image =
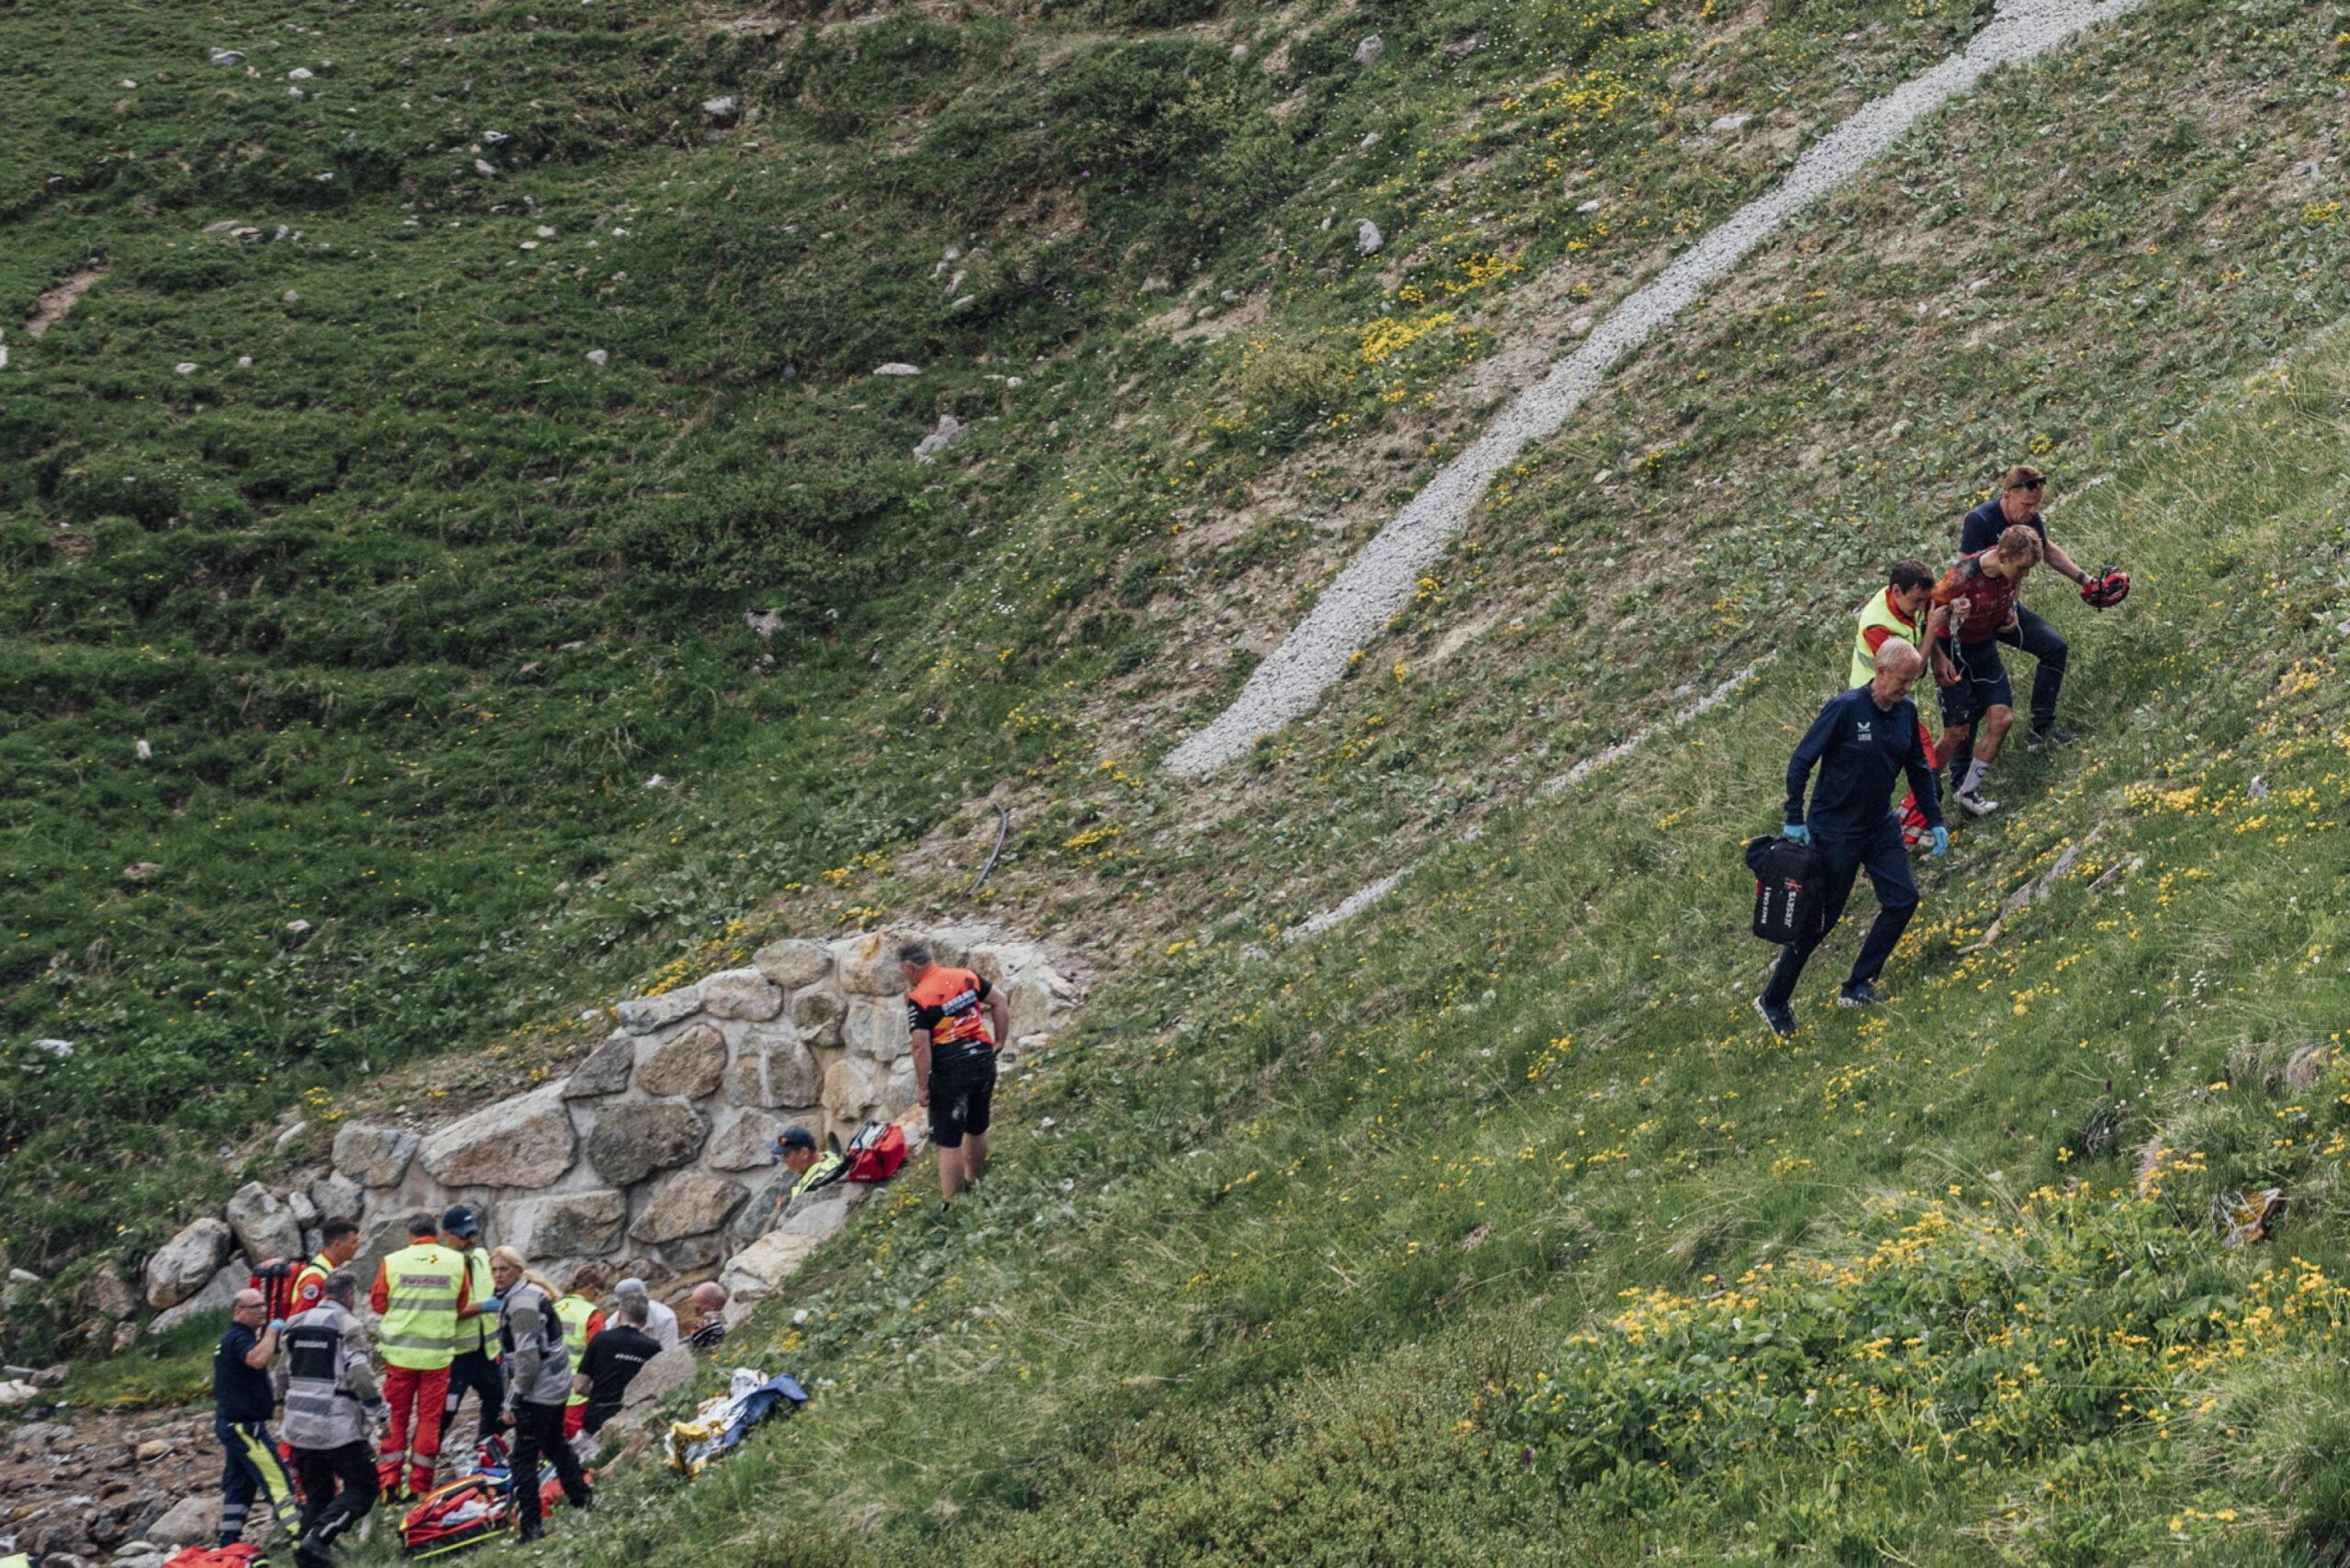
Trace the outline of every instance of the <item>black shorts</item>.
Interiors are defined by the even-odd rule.
[[[992,1093],[996,1083],[996,1061],[992,1050],[975,1057],[965,1056],[952,1061],[934,1063],[930,1076],[928,1102],[932,1141],[941,1149],[959,1148],[966,1134],[983,1135],[990,1129]]]
[[[1946,640],[1942,645],[1958,668],[1960,678],[1955,685],[1938,688],[1938,697],[1944,725],[1952,727],[1972,726],[1993,706],[2012,707],[2012,689],[1999,656],[1998,642],[1991,640],[1973,644],[1961,644]]]

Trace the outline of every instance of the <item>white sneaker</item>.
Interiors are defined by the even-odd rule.
[[[1962,790],[1954,794],[1955,801],[1971,814],[1979,817],[1988,815],[1999,809],[1998,801],[1983,799],[1977,791]]]

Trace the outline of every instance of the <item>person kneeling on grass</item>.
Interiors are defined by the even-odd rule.
[[[1891,789],[1905,769],[1930,830],[1936,857],[1948,851],[1935,780],[1909,689],[1924,666],[1923,655],[1905,639],[1888,638],[1878,648],[1872,683],[1839,695],[1825,706],[1797,746],[1788,765],[1784,837],[1811,845],[1818,856],[1825,893],[1824,915],[1815,935],[1783,948],[1765,990],[1754,1004],[1774,1034],[1783,1037],[1795,1032],[1791,998],[1808,958],[1840,920],[1859,870],[1867,869],[1881,906],[1838,998],[1839,1005],[1865,1005],[1877,1000],[1874,983],[1914,913],[1919,897],[1897,818],[1888,807]],[[1815,766],[1819,775],[1807,814],[1804,797]]]

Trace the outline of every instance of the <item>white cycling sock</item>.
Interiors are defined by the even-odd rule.
[[[1987,774],[1989,763],[1980,758],[1972,758],[1970,762],[1960,793],[1975,794]]]

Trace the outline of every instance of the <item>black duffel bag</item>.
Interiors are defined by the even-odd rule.
[[[1775,945],[1791,945],[1818,934],[1824,905],[1819,858],[1810,846],[1775,834],[1751,839],[1745,847],[1745,859],[1756,879],[1752,935]]]

